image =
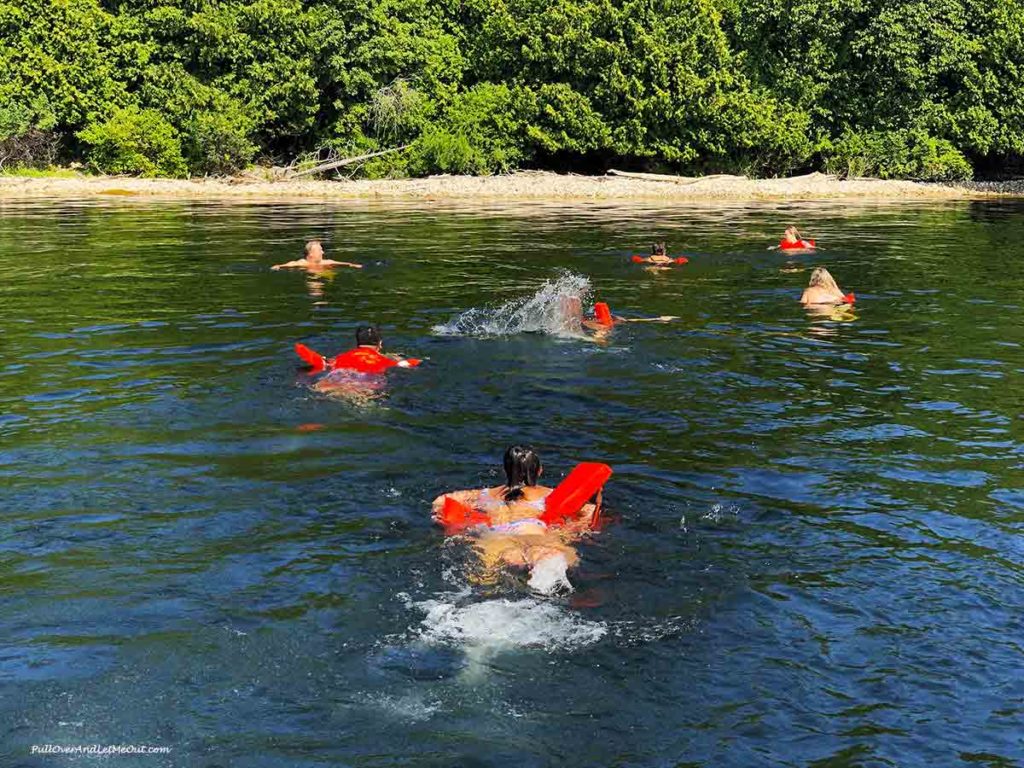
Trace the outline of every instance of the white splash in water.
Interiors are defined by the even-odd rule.
[[[588,646],[600,640],[608,631],[604,623],[586,621],[555,604],[530,599],[518,600],[498,599],[461,606],[439,600],[422,601],[415,605],[426,613],[420,632],[420,639],[429,644],[459,645],[466,648],[495,652],[507,649],[534,647],[550,650],[572,650]]]
[[[536,563],[531,572],[528,584],[533,590],[546,595],[551,595],[561,592],[572,592],[573,588],[567,576],[568,562],[564,553],[559,553],[542,559]]]
[[[591,293],[589,280],[583,276],[567,273],[554,280],[547,281],[531,296],[510,301],[496,308],[475,308],[462,313],[446,323],[434,327],[433,332],[440,335],[461,336],[497,336],[536,332],[565,337],[582,337],[581,310],[589,306]]]
[[[418,722],[428,719],[441,710],[441,704],[436,701],[428,700],[421,695],[413,694],[394,696],[381,693],[365,694],[365,701],[385,713],[405,721]]]

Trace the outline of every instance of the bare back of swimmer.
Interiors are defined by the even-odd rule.
[[[800,300],[803,305],[839,304],[847,301],[847,297],[838,286],[835,280],[826,268],[820,266],[814,268],[810,277],[809,284],[804,291]]]

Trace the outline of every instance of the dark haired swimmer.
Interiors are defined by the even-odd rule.
[[[382,353],[383,342],[378,329],[374,326],[360,326],[356,332],[356,347],[332,358],[326,358],[300,343],[296,343],[295,348],[297,354],[316,371],[325,370],[350,370],[359,373],[380,374],[393,367],[408,368],[418,366],[422,361],[414,358],[407,359],[396,355],[386,355]]]
[[[679,264],[685,264],[689,261],[686,256],[674,257],[667,256],[666,245],[663,241],[651,245],[651,254],[645,258],[641,256],[633,256],[632,259],[635,263],[647,264],[653,267],[663,268]]]
[[[506,450],[503,459],[506,482],[502,485],[490,488],[449,492],[436,498],[431,506],[434,521],[444,524],[447,498],[479,513],[483,522],[471,529],[475,537],[474,547],[480,556],[485,572],[492,573],[503,565],[527,568],[531,574],[530,585],[543,591],[569,585],[565,571],[579,562],[579,556],[570,543],[589,528],[600,502],[600,491],[597,504],[584,504],[576,522],[553,528],[542,519],[546,510],[546,500],[553,489],[538,484],[543,468],[538,454],[532,448],[515,445]]]
[[[304,258],[280,264],[272,265],[271,270],[279,270],[283,268],[298,268],[305,269],[310,272],[318,272],[338,266],[362,269],[364,265],[356,263],[332,260],[323,258],[323,249],[320,240],[311,240],[304,245]]]

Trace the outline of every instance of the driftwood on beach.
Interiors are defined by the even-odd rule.
[[[721,180],[725,179],[736,180],[745,180],[749,177],[726,174],[716,174],[698,177],[687,177],[665,174],[621,171],[614,169],[608,169],[607,174],[613,176],[617,176],[645,181],[666,182],[680,184],[692,184],[709,180]]]
[[[622,171],[614,169],[609,169],[607,175],[629,178],[643,181],[664,182],[688,185],[711,181],[744,181],[751,180],[747,176],[724,174],[715,174],[698,177],[687,177],[664,174]],[[838,177],[817,172],[785,178],[765,180],[775,182],[829,182],[836,181]]]
[[[405,149],[410,145],[402,145],[402,146],[383,150],[371,153],[330,161],[316,166],[312,168],[287,174],[289,178],[295,178],[325,172],[377,157],[397,152]]]

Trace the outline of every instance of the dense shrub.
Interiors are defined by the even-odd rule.
[[[931,137],[921,131],[895,131],[860,134],[847,133],[824,152],[826,170],[846,176],[874,176],[885,179],[898,178],[928,181],[960,181],[972,178],[972,169],[966,158],[947,140]]]
[[[32,106],[15,102],[0,106],[0,169],[29,168],[45,168],[54,164],[59,151],[60,137],[56,132],[57,120],[44,99],[38,97]]]
[[[89,147],[86,154],[88,161],[100,172],[115,174],[137,174],[143,176],[181,176],[185,174],[186,168],[177,131],[159,112],[131,107],[115,110],[109,119],[89,126],[78,134],[78,138]]]
[[[486,174],[510,170],[518,165],[526,156],[525,123],[534,103],[527,93],[515,91],[504,85],[482,83],[459,95],[446,112],[441,121],[427,129],[412,149],[409,162],[411,170],[418,173],[435,172],[465,174]]]

